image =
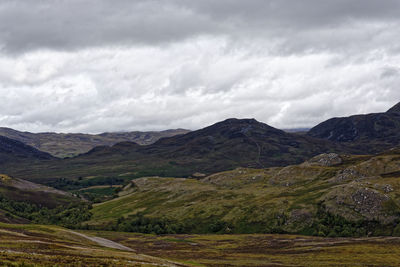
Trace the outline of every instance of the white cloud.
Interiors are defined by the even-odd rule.
[[[339,1],[333,6],[327,2],[306,0],[294,12],[293,1],[245,1],[228,0],[214,1],[112,1],[72,1],[41,1],[38,5],[25,1],[5,1],[0,4],[0,86],[2,105],[0,112],[0,125],[32,131],[95,132],[127,130],[157,130],[180,127],[196,129],[230,117],[252,117],[280,128],[309,127],[333,116],[343,116],[361,112],[373,112],[384,111],[400,100],[400,62],[398,29],[400,22],[392,13],[398,2],[391,1],[377,5],[372,1],[365,1],[362,7],[352,5],[347,8],[348,1]]]

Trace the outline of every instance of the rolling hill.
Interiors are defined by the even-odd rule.
[[[168,137],[189,132],[188,130],[178,129],[161,131],[141,132],[137,131],[131,132],[118,132],[104,133],[95,135],[76,133],[54,133],[50,132],[44,133],[34,133],[17,131],[13,129],[1,127],[0,130],[0,136],[4,136],[21,142],[27,145],[34,147],[39,150],[52,154],[53,156],[62,158],[75,156],[84,153],[97,146],[110,146],[119,142],[128,141],[136,142],[141,145],[146,145],[151,144],[163,137]]]
[[[32,204],[49,208],[54,208],[58,206],[66,206],[72,203],[83,201],[79,199],[66,192],[42,185],[33,183],[25,180],[8,176],[4,174],[0,174],[0,194],[1,196],[10,200],[21,202],[26,202]]]
[[[348,117],[337,118],[333,118],[319,124],[313,128],[308,133],[308,135],[314,137],[328,140],[340,143],[348,147],[353,148],[363,153],[377,153],[391,148],[400,144],[400,103],[383,113],[375,113],[363,115],[356,115]]]
[[[400,235],[400,184],[399,180],[400,168],[400,150],[394,150],[375,156],[350,156],[334,154],[321,154],[299,165],[261,169],[238,168],[234,170],[214,174],[201,179],[170,178],[150,177],[132,180],[119,194],[119,198],[95,205],[92,219],[86,223],[94,229],[108,229],[149,233],[294,233],[331,236]]]
[[[0,174],[0,222],[20,224],[33,222],[40,223],[59,223],[66,224],[69,217],[80,217],[71,214],[75,211],[82,214],[84,213],[80,211],[87,211],[87,203],[69,193],[65,192],[49,187],[6,175],[7,174]]]

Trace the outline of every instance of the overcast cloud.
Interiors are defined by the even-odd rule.
[[[362,113],[385,111],[400,100],[400,1],[394,0],[377,1],[373,0],[217,0],[55,0],[22,1],[1,0],[0,5],[0,92],[1,98],[0,125],[26,131],[88,132],[95,133],[107,131],[136,130],[159,130],[171,128],[197,129],[230,117],[253,118],[279,128],[310,127],[330,117]]]

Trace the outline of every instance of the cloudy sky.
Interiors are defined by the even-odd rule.
[[[400,0],[350,0],[167,0],[1,0],[0,5],[0,125],[28,131],[86,132],[95,133],[107,131],[136,130],[158,130],[170,128],[196,129],[227,118],[253,118],[279,128],[310,127],[330,117],[383,111],[400,101]]]

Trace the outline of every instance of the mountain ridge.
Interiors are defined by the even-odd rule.
[[[35,133],[18,131],[10,128],[0,127],[0,136],[4,136],[24,143],[59,158],[70,157],[87,152],[94,147],[103,145],[108,146],[113,145],[119,142],[128,141],[133,141],[141,145],[147,145],[155,142],[160,138],[189,132],[189,130],[181,129],[172,129],[161,131],[153,131],[143,132],[139,131],[127,132],[108,132],[97,134],[67,133],[57,133],[51,132]]]
[[[309,130],[307,134],[315,138],[319,138],[343,144],[364,153],[377,153],[391,148],[392,147],[400,145],[400,102],[386,112],[355,115],[344,117],[332,118],[322,122]]]
[[[261,168],[300,163],[309,158],[318,154],[338,151],[349,153],[354,151],[334,142],[318,139],[302,134],[288,133],[252,119],[228,119],[196,131],[192,131],[186,134],[163,138],[150,145],[142,146],[129,142],[118,143],[110,147],[106,146],[96,147],[88,152],[75,157],[36,165],[33,169],[26,166],[2,166],[12,175],[49,185],[57,188],[65,185],[65,179],[79,183],[96,176],[101,182],[111,177],[116,180],[127,179],[149,175],[188,177],[195,173],[212,173],[242,167]]]
[[[22,142],[2,136],[0,136],[0,162],[4,163],[5,162],[12,161],[17,162],[30,159],[33,160],[48,160],[54,158],[49,154],[39,150],[31,146],[27,145]]]

